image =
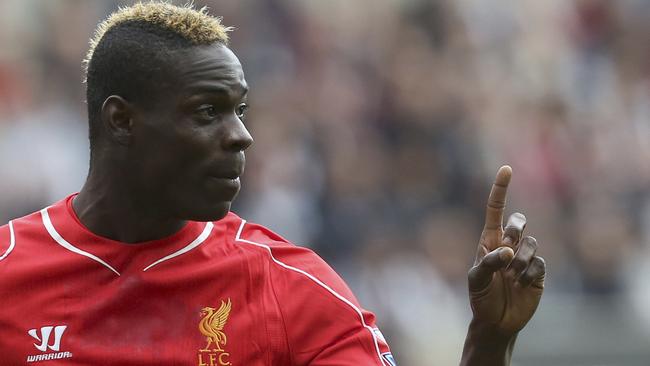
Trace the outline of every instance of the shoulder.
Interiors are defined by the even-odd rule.
[[[270,281],[276,301],[279,306],[288,340],[298,364],[311,362],[344,365],[385,365],[381,358],[390,356],[390,351],[376,325],[374,314],[362,308],[358,301],[342,278],[322,259],[310,249],[297,246],[265,227],[260,225],[242,220],[234,241],[241,246],[249,246],[265,253],[270,263]],[[320,330],[314,334],[314,329]]]
[[[295,256],[311,250],[297,246],[273,231],[259,224],[248,221],[240,217],[233,213],[231,213],[225,218],[234,223],[234,244],[240,247],[256,248],[255,250],[269,253],[270,254],[282,255],[287,251],[292,252]]]
[[[273,231],[259,224],[240,219],[239,227],[235,236],[235,242],[240,246],[250,246],[267,253],[270,259],[283,268],[291,270],[324,272],[334,272],[315,252],[308,248],[296,245]]]
[[[357,303],[356,299],[345,282],[320,256],[310,249],[296,245],[264,226],[241,219],[240,226],[235,237],[235,243],[240,246],[246,246],[254,248],[258,251],[265,253],[271,264],[271,269],[275,287],[277,291],[283,287],[288,290],[294,290],[298,288],[321,292],[335,300],[345,299],[344,303]]]
[[[269,229],[261,225],[242,218],[231,212],[226,218],[235,221],[237,225],[237,231],[234,239],[239,242],[248,242],[252,244],[256,244],[262,246],[270,246],[274,247],[279,246],[295,246],[286,239]]]

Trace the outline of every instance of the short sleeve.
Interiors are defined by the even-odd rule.
[[[336,272],[317,255],[309,249],[276,242],[282,238],[276,237],[275,243],[263,244],[253,240],[264,241],[264,238],[253,234],[250,242],[267,247],[273,262],[270,267],[271,282],[279,305],[287,336],[291,355],[294,365],[309,366],[331,365],[344,366],[391,366],[395,365],[387,343],[376,325],[374,314],[362,308],[349,288]]]

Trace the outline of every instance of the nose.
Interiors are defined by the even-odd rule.
[[[241,120],[241,119],[236,116],[230,119],[225,125],[225,129],[226,129],[222,144],[223,149],[228,151],[237,152],[244,151],[252,145],[253,139],[249,132]]]

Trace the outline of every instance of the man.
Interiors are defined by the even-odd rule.
[[[248,86],[238,59],[227,46],[227,28],[201,10],[154,2],[121,9],[99,25],[86,61],[91,160],[89,175],[81,191],[51,206],[0,228],[0,365],[40,364],[53,365],[396,365],[386,341],[376,325],[373,314],[363,310],[342,280],[312,251],[297,247],[260,225],[247,222],[228,211],[239,190],[245,151],[253,141],[244,125]],[[480,240],[475,265],[468,274],[473,314],[461,363],[465,365],[508,365],[517,333],[532,316],[541,297],[545,272],[543,260],[535,255],[535,239],[521,236],[526,222],[522,214],[512,215],[504,231],[502,218],[511,168],[501,167],[490,195],[485,228]]]

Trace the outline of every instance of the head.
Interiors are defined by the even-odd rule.
[[[211,307],[205,307],[201,310],[200,314],[201,316],[210,315],[214,313],[216,309]]]
[[[180,7],[160,2],[151,2],[120,9],[99,25],[85,62],[91,151],[91,175],[96,172],[111,184],[120,186],[142,205],[148,205],[159,214],[176,219],[206,221],[217,220],[225,215],[239,190],[239,178],[244,168],[244,152],[253,142],[243,123],[247,107],[246,100],[248,88],[240,62],[228,46],[228,28],[222,26],[219,19],[207,15],[205,9],[195,10],[188,6]]]

